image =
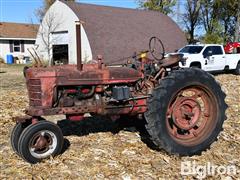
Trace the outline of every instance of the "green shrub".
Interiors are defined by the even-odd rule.
[[[204,40],[203,38],[204,43],[209,44],[222,44],[224,41],[223,37],[222,37],[216,33],[211,33],[213,34],[207,33],[204,38]]]

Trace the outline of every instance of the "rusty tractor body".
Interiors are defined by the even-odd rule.
[[[221,90],[220,86],[216,83],[213,77],[207,73],[197,69],[179,69],[178,62],[185,63],[181,55],[173,55],[167,58],[163,58],[164,50],[161,41],[157,38],[151,38],[149,51],[143,52],[135,56],[129,61],[120,66],[105,65],[100,55],[95,63],[87,64],[83,64],[79,60],[77,65],[67,65],[48,67],[32,67],[23,69],[26,80],[29,99],[29,106],[26,110],[26,117],[16,117],[17,123],[12,132],[11,140],[13,149],[24,159],[31,163],[36,163],[47,157],[56,155],[61,152],[63,141],[63,136],[58,126],[50,122],[43,119],[42,116],[64,114],[68,120],[79,121],[83,119],[85,113],[89,113],[93,116],[97,114],[113,117],[124,115],[134,116],[143,115],[146,120],[146,128],[154,144],[170,153],[185,155],[199,154],[208,148],[216,139],[221,130],[225,115],[226,105],[224,101],[225,94]],[[156,43],[160,44],[161,52],[156,52]],[[152,54],[153,59],[148,58],[146,54]]]
[[[85,113],[95,113],[104,115],[107,114],[129,114],[127,113],[135,114],[142,109],[141,112],[146,112],[146,103],[140,102],[147,97],[140,98],[137,106],[132,109],[133,99],[128,102],[129,106],[122,106],[122,104],[114,106],[112,105],[119,99],[103,98],[99,95],[108,91],[116,86],[122,87],[123,92],[126,89],[125,86],[136,83],[141,77],[141,73],[131,68],[123,67],[122,68],[114,67],[109,68],[102,65],[99,68],[98,64],[84,64],[83,68],[80,72],[75,65],[60,66],[52,68],[31,68],[26,71],[26,77],[29,96],[30,107],[27,110],[27,114],[31,116],[37,116],[61,114],[74,115],[82,115]],[[144,96],[139,93],[138,97]],[[126,100],[124,96],[121,100]],[[63,98],[58,99],[59,95]]]

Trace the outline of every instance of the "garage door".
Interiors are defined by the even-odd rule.
[[[55,45],[59,45],[68,44],[69,42],[69,36],[68,31],[60,31],[58,32],[52,32],[52,44]]]

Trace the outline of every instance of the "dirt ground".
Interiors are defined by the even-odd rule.
[[[222,175],[218,174],[212,175],[208,173],[206,179],[236,179],[240,178],[240,88],[240,76],[229,74],[222,74],[214,76],[220,84],[227,95],[226,101],[229,106],[227,113],[227,120],[224,124],[224,130],[220,135],[218,141],[213,144],[210,150],[205,151],[201,156],[183,157],[169,155],[162,150],[155,150],[149,143],[140,122],[124,123],[120,126],[106,118],[94,117],[96,118],[87,118],[80,122],[69,122],[64,119],[64,116],[52,117],[47,119],[54,121],[59,120],[58,123],[62,130],[65,138],[65,145],[64,152],[59,156],[35,165],[31,165],[25,162],[12,151],[9,140],[11,130],[15,123],[12,119],[12,117],[21,115],[28,104],[27,95],[22,70],[23,66],[13,66],[1,65],[0,74],[0,135],[1,139],[0,144],[0,179],[115,179],[125,179],[123,180],[136,179],[195,179],[199,177],[197,174],[186,176],[181,176],[181,162],[191,161],[198,165],[205,167],[209,163],[216,166],[228,166],[232,165],[236,168],[237,172]],[[137,127],[131,127],[136,123]]]

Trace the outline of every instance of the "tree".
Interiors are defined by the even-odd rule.
[[[53,36],[53,33],[58,29],[61,24],[61,17],[59,17],[59,15],[52,13],[46,13],[50,7],[56,0],[44,0],[43,2],[43,6],[37,9],[36,8],[35,15],[41,24],[41,25],[38,30],[38,36],[40,36],[40,39],[43,45],[44,52],[46,52],[47,57],[48,58],[43,60],[47,60],[49,65],[51,65],[53,64],[52,59],[52,46],[54,42],[58,40],[57,37],[58,36]],[[76,1],[74,0],[64,0],[67,1]]]
[[[61,17],[60,17],[53,13],[47,13],[44,17],[44,18],[40,27],[39,28],[38,32],[38,36],[40,36],[42,43],[44,46],[44,50],[46,51],[48,59],[47,60],[50,66],[51,65],[53,64],[52,59],[52,45],[56,40],[57,42],[56,36],[54,39],[53,36],[52,37],[53,33],[54,32],[58,29],[61,24]]]
[[[239,9],[238,5],[239,1],[233,0],[223,1],[225,0],[216,0],[216,3],[219,10],[218,13],[217,17],[220,24],[222,24],[223,28],[223,29],[222,35],[224,38],[225,43],[227,40],[235,40],[233,39],[234,35],[234,32],[236,32],[236,27],[239,27],[239,25],[237,25],[237,18],[239,10]]]
[[[183,14],[183,17],[186,29],[187,29],[187,33],[189,34],[189,43],[194,43],[194,33],[199,21],[199,17],[200,5],[201,5],[199,0],[187,0],[185,7],[187,13]]]
[[[234,41],[240,41],[240,1],[238,1],[236,11],[237,9],[236,18],[235,33],[235,37]]]
[[[206,32],[206,33],[211,34],[213,33],[215,25],[218,20],[217,18],[218,14],[218,3],[214,3],[217,1],[215,0],[202,0],[201,3],[200,11],[201,17],[201,24],[202,22],[204,28]]]
[[[160,12],[166,15],[170,15],[168,14],[172,13],[172,7],[175,6],[176,2],[176,0],[139,0],[138,2],[140,7],[144,9],[156,11]]]
[[[223,44],[224,42],[224,37],[222,36],[223,32],[223,28],[221,24],[219,22],[215,22],[217,23],[214,23],[214,31],[212,32],[206,32],[206,33],[203,38],[203,42],[206,44],[212,44],[210,43],[217,44]]]
[[[35,14],[38,18],[40,22],[41,22],[45,14],[50,7],[56,0],[44,0],[43,2],[43,6],[37,9],[36,10]],[[74,1],[75,3],[75,0],[64,0],[67,1]]]
[[[229,40],[233,41],[235,36],[235,40],[239,34],[239,26],[240,16],[239,18],[240,1],[232,0],[224,1],[226,0],[202,0],[201,5],[201,21],[206,32],[206,35],[210,36],[208,35],[216,36],[217,33],[220,36],[219,39],[223,38],[225,42]],[[219,33],[219,28],[223,30]]]

